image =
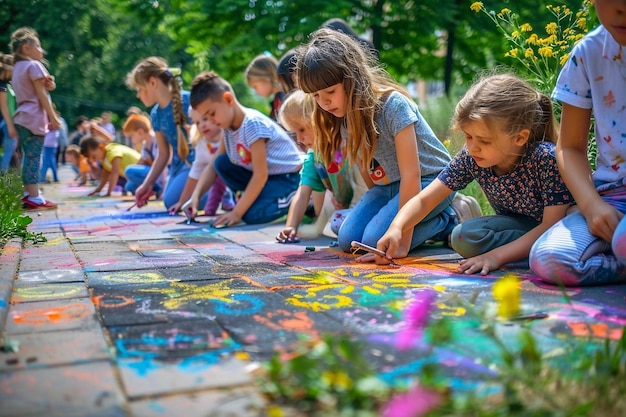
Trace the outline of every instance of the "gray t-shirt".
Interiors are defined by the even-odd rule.
[[[395,136],[406,127],[413,124],[416,136],[421,172],[421,176],[432,176],[441,172],[451,159],[449,152],[436,136],[419,111],[417,105],[411,100],[399,92],[392,92],[379,113],[375,117],[375,121],[379,134],[377,144],[369,170],[371,178],[374,184],[381,185],[389,184],[400,180],[400,172],[396,153]]]

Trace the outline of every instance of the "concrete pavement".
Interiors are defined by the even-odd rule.
[[[437,244],[419,249],[420,258],[404,259],[400,269],[355,263],[352,256],[328,247],[331,239],[324,237],[286,245],[274,242],[281,224],[212,229],[205,220],[188,226],[182,217],[170,217],[158,201],[140,209],[125,210],[133,203],[132,197],[85,197],[91,188],[71,186],[69,169],[61,167],[62,183],[43,186],[45,195],[60,205],[56,211],[30,212],[35,222],[28,230],[45,234],[47,243],[36,245],[10,241],[0,256],[0,334],[6,346],[16,346],[17,352],[0,352],[0,416],[263,416],[264,402],[249,371],[255,363],[270,358],[274,352],[287,351],[304,335],[315,338],[324,332],[352,334],[367,341],[375,368],[390,382],[415,374],[423,364],[418,353],[395,354],[389,341],[402,325],[401,311],[416,290],[431,288],[439,293],[438,314],[465,320],[465,312],[446,303],[446,294],[477,295],[477,303],[492,305],[491,285],[505,270],[484,277],[459,275],[455,269],[459,256]],[[625,286],[568,289],[569,304],[559,289],[541,284],[522,263],[508,268],[523,278],[523,312],[548,312],[548,318],[536,322],[532,327],[546,345],[557,345],[563,337],[619,338],[626,321]],[[452,388],[471,389],[481,382],[475,358],[459,352],[446,352]]]

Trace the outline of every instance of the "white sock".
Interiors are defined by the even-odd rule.
[[[46,201],[40,193],[39,195],[35,197],[29,196],[28,199],[38,204],[45,204],[46,202]]]

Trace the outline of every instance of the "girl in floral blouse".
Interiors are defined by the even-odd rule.
[[[386,259],[376,256],[377,263],[387,263],[391,258],[407,257],[408,249],[400,244],[403,231],[410,229],[430,212],[432,208],[456,190],[461,190],[475,179],[481,187],[497,215],[474,218],[457,225],[450,234],[449,245],[466,259],[460,262],[459,271],[468,274],[480,272],[483,276],[507,263],[528,258],[531,247],[537,238],[551,226],[564,217],[573,200],[560,175],[555,157],[556,125],[550,98],[536,91],[526,82],[512,75],[502,74],[485,77],[472,86],[458,104],[455,111],[455,125],[465,134],[466,144],[433,182],[402,207],[385,234],[378,242],[377,247],[386,253]]]

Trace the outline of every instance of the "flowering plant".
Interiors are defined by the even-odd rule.
[[[545,37],[533,32],[533,27],[528,23],[521,23],[518,14],[507,8],[503,8],[498,12],[487,10],[482,2],[475,2],[469,7],[476,12],[482,12],[492,20],[508,42],[510,47],[504,56],[513,58],[523,67],[530,81],[542,92],[550,94],[555,85],[560,69],[567,60],[572,47],[588,32],[590,0],[583,0],[581,7],[575,14],[567,6],[560,6],[546,5],[547,10],[554,16],[554,20],[545,26]]]

